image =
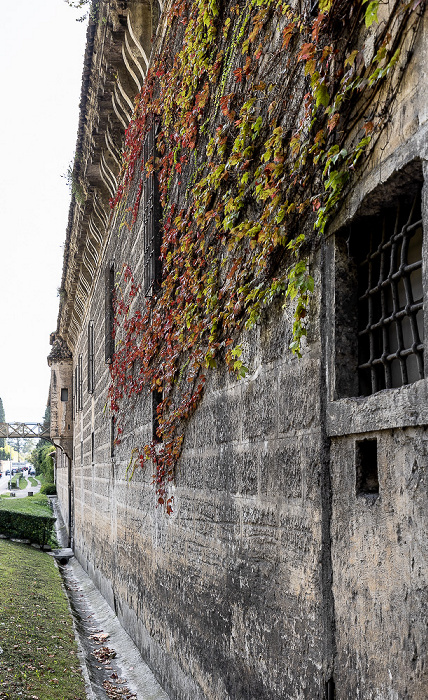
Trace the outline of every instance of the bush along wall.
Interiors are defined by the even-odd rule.
[[[0,510],[0,532],[5,535],[22,539],[27,539],[34,543],[43,547],[48,544],[54,533],[54,524],[57,518],[47,515],[37,515],[25,513],[14,510],[8,510],[6,506],[2,503]]]

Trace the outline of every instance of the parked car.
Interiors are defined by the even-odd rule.
[[[5,472],[5,475],[10,475],[10,471],[8,468]]]
[[[28,471],[28,475],[31,476],[35,476],[36,473],[34,468],[30,468]]]

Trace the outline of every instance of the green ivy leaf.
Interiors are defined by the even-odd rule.
[[[326,87],[324,83],[318,85],[315,91],[316,107],[318,108],[321,104],[325,107],[329,106],[328,105],[330,100],[330,96]]]
[[[368,29],[374,22],[378,22],[377,14],[379,5],[379,0],[372,0],[367,7],[365,13],[365,24]]]

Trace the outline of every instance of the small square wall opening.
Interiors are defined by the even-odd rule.
[[[355,446],[356,470],[356,491],[357,495],[368,494],[379,494],[378,464],[377,455],[377,438],[360,440],[356,441]]]

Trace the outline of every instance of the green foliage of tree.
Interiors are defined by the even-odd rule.
[[[41,474],[45,477],[45,481],[49,483],[54,483],[54,463],[51,454],[53,451],[53,447],[51,444],[41,440],[37,446],[30,455],[29,460],[35,468],[37,475]]]
[[[28,458],[34,448],[34,439],[30,438],[9,438],[8,442],[13,449],[19,454],[20,460]]]
[[[0,460],[11,460],[12,458],[12,451],[10,447],[6,444],[4,447],[0,447]]]

